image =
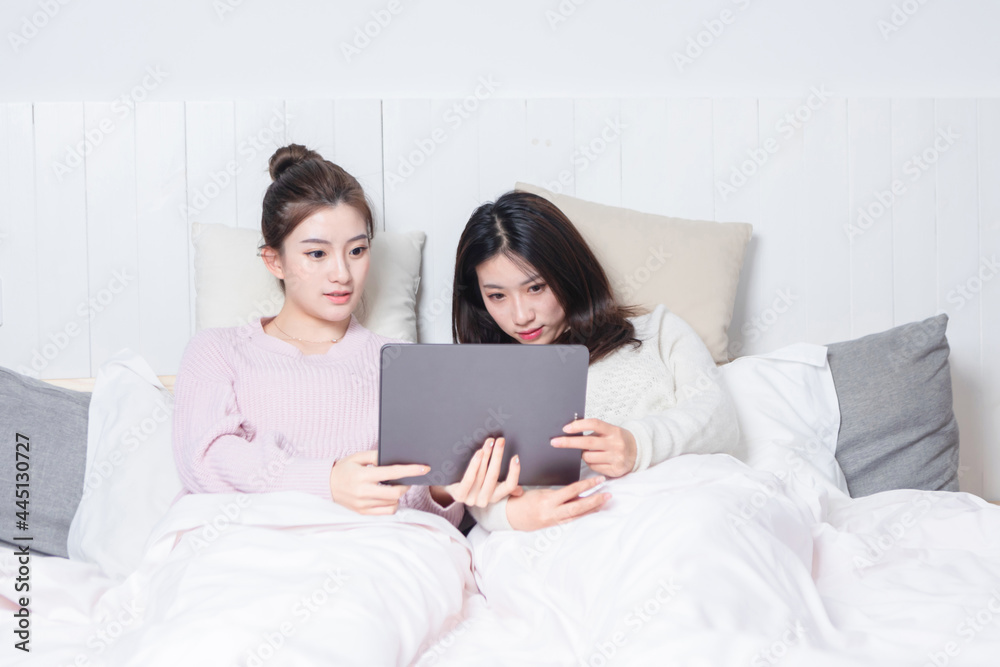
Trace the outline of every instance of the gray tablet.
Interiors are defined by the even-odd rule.
[[[505,451],[499,479],[505,479],[511,456],[520,455],[520,483],[526,485],[564,485],[580,479],[581,450],[554,448],[549,444],[550,438],[563,435],[562,428],[576,417],[584,418],[589,351],[582,345],[468,344],[386,344],[381,349],[380,411],[379,418],[379,465],[422,463],[431,466],[431,472],[424,476],[403,478],[396,483],[446,485],[460,480],[472,456],[488,437],[505,437]]]

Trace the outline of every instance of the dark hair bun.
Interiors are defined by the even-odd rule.
[[[286,146],[278,148],[269,160],[269,172],[273,181],[277,181],[286,170],[293,166],[304,162],[314,160],[321,161],[324,159],[318,153],[303,146],[298,144],[290,144]]]

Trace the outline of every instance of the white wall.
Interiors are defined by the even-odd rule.
[[[502,97],[798,97],[812,85],[822,83],[839,96],[978,97],[1000,95],[999,3],[994,0],[713,0],[625,0],[506,0],[502,2],[383,0],[336,2],[321,0],[182,0],[148,3],[125,0],[4,0],[0,9],[0,101],[112,100],[125,94],[141,80],[146,66],[160,67],[169,76],[155,92],[156,100],[297,99],[316,97],[462,97],[481,74],[493,74],[502,84]],[[679,71],[673,57],[725,10],[731,21],[691,65]],[[373,17],[372,12],[391,15],[392,20],[349,62],[342,50]],[[897,13],[898,31],[880,31],[879,20],[891,23],[895,5],[914,14]],[[11,34],[28,38],[12,45]]]

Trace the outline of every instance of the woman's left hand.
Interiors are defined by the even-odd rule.
[[[520,496],[524,491],[519,485],[519,457],[515,456],[511,459],[507,476],[503,483],[498,480],[505,444],[505,438],[487,438],[482,448],[475,453],[470,462],[462,479],[458,482],[445,486],[430,486],[431,497],[443,507],[454,501],[462,502],[470,506],[484,507],[508,496]]]
[[[590,435],[567,437],[556,437],[551,440],[551,445],[555,447],[583,449],[582,460],[594,471],[611,478],[620,477],[633,470],[637,455],[637,448],[634,435],[629,431],[597,419],[590,418],[575,420],[563,428],[564,433],[581,433],[587,431],[593,431]]]

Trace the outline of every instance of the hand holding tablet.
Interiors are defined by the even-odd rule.
[[[519,486],[519,461],[517,456],[512,457],[508,474],[504,482],[497,482],[498,474],[504,451],[505,441],[501,438],[488,438],[483,447],[475,453],[462,479],[458,482],[445,486],[444,489],[454,501],[462,502],[469,506],[484,507],[509,496],[517,497],[523,493],[523,489]]]
[[[556,437],[551,440],[552,447],[569,447],[583,450],[582,459],[593,471],[611,477],[619,477],[631,471],[634,467],[637,455],[637,447],[634,435],[630,431],[597,419],[579,419],[565,426],[563,430],[566,434],[579,433],[579,437]]]
[[[567,437],[562,428],[585,413],[589,351],[583,345],[387,344],[381,349],[381,368],[378,465],[429,464],[431,471],[386,483],[443,485],[460,482],[473,455],[489,437],[503,437],[506,445],[500,464],[500,480],[505,478],[511,457],[520,456],[520,485],[567,485],[580,479],[581,450],[552,447],[549,441],[556,436]]]
[[[535,530],[567,522],[597,511],[610,499],[610,493],[595,493],[606,482],[601,476],[581,480],[562,488],[544,488],[527,490],[519,497],[513,497],[508,500],[506,508],[508,520],[512,527],[519,530]]]
[[[339,504],[362,514],[379,515],[395,514],[400,499],[407,490],[408,486],[390,486],[385,483],[406,476],[424,474],[429,470],[427,465],[410,465],[376,466],[377,452],[370,450],[344,457],[335,462],[330,472],[330,487],[333,500]]]

